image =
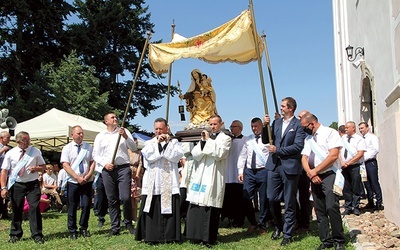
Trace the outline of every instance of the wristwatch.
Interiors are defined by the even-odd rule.
[[[7,187],[1,187],[1,190],[7,190]]]

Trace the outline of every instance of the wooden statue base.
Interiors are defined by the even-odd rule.
[[[181,142],[198,142],[201,138],[201,132],[205,129],[191,129],[187,130],[178,131],[175,133],[175,137]]]

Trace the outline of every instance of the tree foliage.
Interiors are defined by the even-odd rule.
[[[50,92],[49,105],[48,105],[67,112],[83,116],[95,120],[99,120],[103,115],[111,110],[111,107],[107,104],[108,97],[108,93],[99,94],[99,79],[94,76],[95,70],[93,66],[89,67],[83,64],[74,51],[70,55],[65,57],[58,68],[52,63],[43,66],[41,72],[42,79],[48,83]]]
[[[54,1],[50,0],[29,1],[19,0],[1,1],[0,16],[0,87],[1,105],[12,107],[13,116],[17,117],[19,121],[28,119],[33,117],[39,113],[45,111],[47,107],[43,106],[47,97],[43,93],[47,92],[48,86],[43,82],[39,85],[36,80],[37,74],[40,69],[42,63],[48,63],[52,62],[57,64],[65,52],[64,45],[67,39],[64,35],[63,24],[68,14],[74,9],[66,2],[59,0]]]
[[[147,51],[145,51],[143,63],[139,66],[139,60],[142,54],[148,32],[153,32],[154,25],[150,21],[150,16],[144,0],[75,0],[72,5],[65,0],[12,0],[14,1],[0,1],[0,106],[7,106],[19,122],[32,118],[54,107],[77,114],[97,115],[102,109],[125,110],[136,70],[141,65],[132,101],[129,105],[128,121],[132,120],[139,112],[145,116],[159,107],[153,104],[165,96],[167,87],[159,81],[162,77],[152,72],[147,59]],[[76,51],[76,55],[68,56],[72,51]],[[172,88],[172,94],[176,93],[176,89]],[[72,95],[76,89],[76,97]],[[95,94],[101,95],[94,99]]]

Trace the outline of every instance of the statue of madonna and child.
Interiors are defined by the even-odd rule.
[[[203,74],[199,69],[195,69],[191,71],[191,83],[186,93],[179,95],[180,99],[185,99],[186,103],[186,109],[190,114],[190,124],[184,129],[200,129],[204,128],[208,126],[208,121],[211,116],[218,114],[216,107],[216,95],[212,86],[212,79],[205,74]]]
[[[186,101],[186,109],[190,114],[190,122],[179,134],[184,134],[184,136],[187,134],[192,135],[200,133],[199,131],[201,131],[205,129],[210,130],[208,122],[209,118],[214,115],[218,114],[216,106],[216,95],[214,90],[212,86],[212,79],[198,69],[191,70],[191,83],[186,93],[184,94],[180,93],[179,98]],[[199,136],[194,136],[197,138]]]

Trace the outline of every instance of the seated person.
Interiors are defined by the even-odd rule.
[[[57,210],[61,210],[63,205],[57,190],[58,185],[57,184],[57,178],[56,176],[53,172],[53,165],[47,163],[46,168],[46,172],[43,176],[42,193],[45,194],[49,194],[56,202]]]

